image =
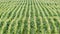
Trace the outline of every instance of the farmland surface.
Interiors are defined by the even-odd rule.
[[[0,0],[0,34],[60,34],[60,0]]]

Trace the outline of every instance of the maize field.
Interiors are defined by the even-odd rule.
[[[0,34],[60,34],[60,3],[59,5],[60,1],[60,0],[0,0]]]

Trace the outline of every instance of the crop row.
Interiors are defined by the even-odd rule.
[[[60,10],[58,9],[60,9],[59,5],[55,4],[51,5],[53,4],[49,5],[51,4],[46,4],[45,6],[45,4],[40,2],[40,0],[36,1],[38,0],[21,0],[21,2],[16,2],[4,3],[1,4],[0,2],[1,5],[0,6],[0,34],[59,34],[60,30]],[[56,8],[56,6],[57,6],[57,7]]]

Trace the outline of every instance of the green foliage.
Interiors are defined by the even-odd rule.
[[[47,0],[8,0],[8,2],[6,2],[7,0],[5,0],[2,2],[2,0],[0,1],[0,34],[60,34],[59,32],[60,32],[60,5],[58,3],[59,0],[58,1],[56,0],[51,1],[49,0],[47,1]],[[50,2],[49,1],[50,1]],[[57,2],[57,3],[56,3]]]

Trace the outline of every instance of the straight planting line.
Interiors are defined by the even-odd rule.
[[[20,16],[22,16],[22,15],[24,8],[26,5],[24,3],[24,7],[23,5]],[[20,18],[21,20],[21,17]],[[22,29],[21,28],[21,30],[22,30]],[[16,30],[15,29],[15,31],[16,31]]]
[[[42,19],[39,12],[40,12],[39,9],[37,5],[38,5],[38,2],[37,2],[37,5],[35,4],[38,14],[38,17],[40,19],[40,23],[42,24],[40,25],[41,26],[41,29],[40,30],[41,30],[41,33],[40,34],[42,33],[43,34],[43,22],[42,22]],[[37,1],[37,0],[36,0]]]
[[[6,26],[7,24],[7,20],[2,27],[1,34],[3,34],[4,29]],[[9,20],[10,20],[10,19],[9,18]]]
[[[10,29],[11,29],[11,27],[8,28],[8,33],[10,33]],[[14,19],[16,19],[16,17]],[[23,7],[22,10],[23,10]],[[9,24],[12,25],[12,24]],[[23,6],[24,7],[24,6]],[[23,12],[23,11],[22,11]],[[13,14],[13,13],[12,14]],[[11,16],[12,17],[12,16]],[[11,23],[12,23],[12,22]],[[10,28],[10,29],[9,28]]]
[[[24,26],[24,22],[26,18],[27,12],[28,7],[27,9],[27,7],[29,6],[25,5],[26,8],[23,19],[22,20],[21,30],[21,34],[23,33]]]
[[[44,34],[43,24],[42,17],[39,17],[40,19],[41,26],[40,24],[41,27],[41,30],[42,34]]]
[[[58,32],[56,27],[54,23],[54,21],[51,17],[51,21],[55,29],[55,34],[58,34]]]
[[[10,7],[7,11],[3,12],[2,16],[1,14],[1,19],[3,19],[3,17],[7,14],[5,13],[9,12],[9,9],[10,11],[12,7]]]
[[[6,34],[10,34],[10,32],[12,25],[16,19],[16,15],[12,21],[11,21],[9,26],[8,29],[8,33]],[[14,12],[14,10],[12,13],[13,16]],[[17,6],[16,9],[18,8]]]
[[[47,13],[44,15],[48,14],[46,15],[49,16],[49,14],[46,8],[45,9],[45,5],[42,5],[42,7],[43,7],[45,11],[43,11]]]
[[[7,16],[13,9],[15,9],[15,7],[10,9],[12,10],[10,11],[6,14]],[[4,16],[1,16],[1,20],[2,18]],[[4,18],[4,20],[5,20],[5,19]],[[6,17],[6,16],[5,16],[5,17]]]
[[[5,11],[0,11],[0,15],[2,15],[4,12]],[[8,6],[6,6],[6,4],[3,6],[8,8]],[[2,3],[0,6],[2,7]]]
[[[24,12],[22,10],[23,10],[23,8],[25,5],[21,5],[18,11],[20,11],[20,14],[19,17],[18,17],[16,22],[18,22],[19,20],[21,20],[22,14]],[[14,33],[16,33],[16,30],[14,28],[15,32]],[[16,26],[18,26],[18,24]],[[18,29],[16,28],[16,29]],[[22,8],[21,7],[22,7]],[[22,9],[22,10],[21,9]]]
[[[16,30],[17,32],[18,20],[17,18],[16,23],[14,31],[14,34],[17,34]],[[22,6],[21,4],[21,6],[19,5],[18,11],[16,13],[15,19],[16,18],[18,17],[18,13],[19,13]]]
[[[31,16],[30,18],[31,14],[31,6],[29,6],[28,10],[30,8],[29,12],[28,23],[28,34],[30,34],[30,20]],[[28,4],[27,5],[28,7]]]
[[[52,16],[54,15],[50,7],[49,6],[45,7],[48,9]]]
[[[51,9],[58,16],[58,13],[56,12],[56,10],[54,6],[50,6],[51,8],[53,8],[53,9]],[[54,10],[53,9],[54,9]]]
[[[35,31],[36,33],[37,28],[36,19],[35,12],[35,8],[34,7],[36,6],[32,5],[33,9],[33,14],[34,12],[33,16],[34,14],[34,23],[35,27],[34,25]]]
[[[45,17],[45,13],[44,13],[42,8],[42,4],[40,2],[39,7],[41,10],[42,15],[43,13],[43,17]]]
[[[10,23],[10,25],[9,25],[7,34],[12,34],[10,32],[12,31],[10,31],[13,24],[16,19],[17,18],[13,19]]]
[[[49,17],[49,14],[48,14],[46,9],[44,5],[41,3],[41,8],[42,6],[43,12],[45,13],[45,17],[47,14]]]
[[[46,17],[44,17],[44,18],[46,22],[46,24],[48,28],[48,33],[51,34],[51,31],[49,23]]]
[[[4,28],[6,27],[7,23],[10,19],[8,19],[4,22],[4,26],[3,24],[0,34],[3,34]]]

